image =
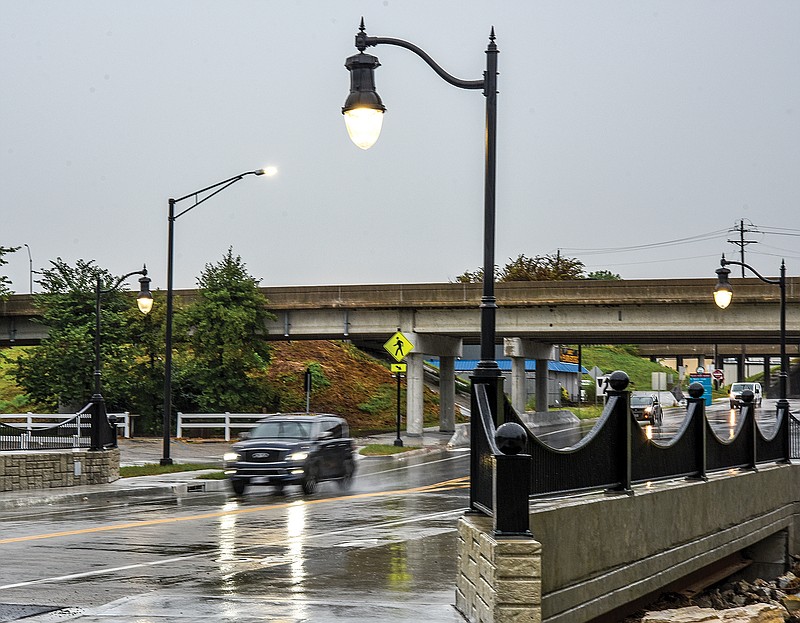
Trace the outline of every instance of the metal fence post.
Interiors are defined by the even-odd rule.
[[[621,419],[625,424],[620,429],[623,438],[618,440],[621,450],[618,463],[619,467],[619,485],[615,490],[629,495],[633,495],[632,482],[632,416],[630,412],[630,392],[626,390],[630,382],[628,375],[623,371],[615,371],[609,377],[609,384],[611,389],[607,391],[607,395],[614,400],[613,408],[613,417],[617,420]]]
[[[495,455],[493,463],[494,470],[493,481],[494,512],[493,529],[496,536],[530,536],[529,501],[531,474],[531,456],[519,453],[524,449],[527,438],[526,430],[517,423],[509,422],[501,425],[495,433],[495,443],[500,453]]]
[[[704,386],[700,382],[695,382],[690,385],[688,389],[689,397],[687,400],[687,411],[691,409],[694,420],[691,425],[696,428],[697,434],[697,445],[695,453],[695,458],[697,469],[697,477],[701,480],[708,481],[707,472],[707,429],[705,411],[705,398],[703,397],[705,390]]]

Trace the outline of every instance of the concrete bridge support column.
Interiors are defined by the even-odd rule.
[[[548,361],[555,358],[555,348],[553,344],[539,342],[518,338],[504,338],[504,354],[512,358],[512,362],[520,358],[524,364],[525,359],[535,359],[537,368],[535,381],[536,397],[536,412],[544,412],[548,411]],[[516,405],[520,402],[524,405],[527,399],[524,388],[520,391],[519,387],[515,387],[514,378],[512,375],[512,404]]]
[[[459,339],[429,334],[420,334],[404,329],[403,332],[415,349],[406,357],[407,369],[407,435],[420,437],[423,433],[424,385],[424,359],[428,356],[438,357],[440,362],[440,430],[447,432],[455,431],[455,380],[454,365],[455,357],[460,357],[462,353],[462,341]]]
[[[511,402],[514,409],[519,413],[524,413],[526,409],[527,399],[526,374],[525,365],[526,361],[524,357],[512,357],[511,384]]]
[[[440,421],[439,426],[441,432],[455,432],[455,357],[451,356],[442,356],[440,359],[439,380],[440,386]]]
[[[771,366],[770,367],[771,360],[769,355],[764,355],[763,360],[763,378],[762,383],[764,394],[768,390],[770,386]]]
[[[406,357],[407,369],[407,422],[406,431],[409,436],[421,436],[423,433],[423,418],[424,404],[423,393],[424,387],[423,354],[411,353]]]
[[[536,360],[535,389],[535,411],[539,413],[543,413],[548,411],[548,394],[549,384],[548,359],[537,359]]]

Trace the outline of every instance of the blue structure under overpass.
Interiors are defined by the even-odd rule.
[[[570,399],[577,402],[579,394],[581,376],[590,372],[584,367],[580,366],[581,375],[578,374],[578,365],[574,363],[568,363],[552,360],[548,360],[548,402],[550,406],[560,407],[562,402],[562,387],[566,392]],[[527,403],[530,396],[535,393],[536,359],[525,359],[526,390],[525,403]],[[455,374],[462,377],[468,377],[480,361],[476,359],[455,359]],[[508,358],[497,359],[498,368],[506,379],[507,392],[510,388],[510,377],[512,370],[512,360]],[[429,365],[439,368],[439,359],[433,358],[425,361]]]

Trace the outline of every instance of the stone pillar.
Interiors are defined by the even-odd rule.
[[[697,360],[697,365],[698,367],[702,367],[706,372],[710,372],[709,371],[706,367],[705,359],[705,355],[698,355]]]
[[[455,432],[455,357],[449,356],[443,356],[439,358],[440,363],[439,372],[440,402],[440,432]]]
[[[511,400],[513,408],[519,413],[524,413],[526,409],[527,399],[527,393],[525,365],[526,361],[524,357],[512,357],[511,386]]]
[[[536,359],[535,392],[535,409],[537,413],[543,413],[548,411],[548,386],[549,384],[548,359]]]
[[[422,436],[423,432],[423,415],[424,403],[423,394],[424,388],[423,355],[413,352],[406,357],[405,361],[407,364],[407,384],[406,431],[409,436]]]
[[[542,585],[541,544],[532,538],[518,537],[495,537],[491,530],[491,518],[477,515],[469,515],[460,517],[458,527],[458,571],[455,604],[456,608],[467,620],[482,623],[541,623]]]

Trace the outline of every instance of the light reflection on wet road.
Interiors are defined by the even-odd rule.
[[[0,568],[0,602],[92,606],[146,591],[175,587],[208,595],[296,597],[299,609],[306,600],[336,600],[345,597],[369,600],[390,591],[393,601],[413,600],[430,593],[431,585],[454,594],[456,521],[468,504],[466,481],[468,454],[458,451],[441,460],[410,465],[400,470],[394,460],[389,467],[376,467],[381,461],[363,460],[352,490],[341,496],[335,483],[325,483],[315,495],[305,497],[298,488],[288,488],[285,494],[277,494],[270,488],[257,489],[239,499],[223,494],[196,494],[176,500],[151,500],[130,504],[115,502],[102,506],[67,505],[42,512],[36,509],[3,513],[0,552],[5,563]]]

